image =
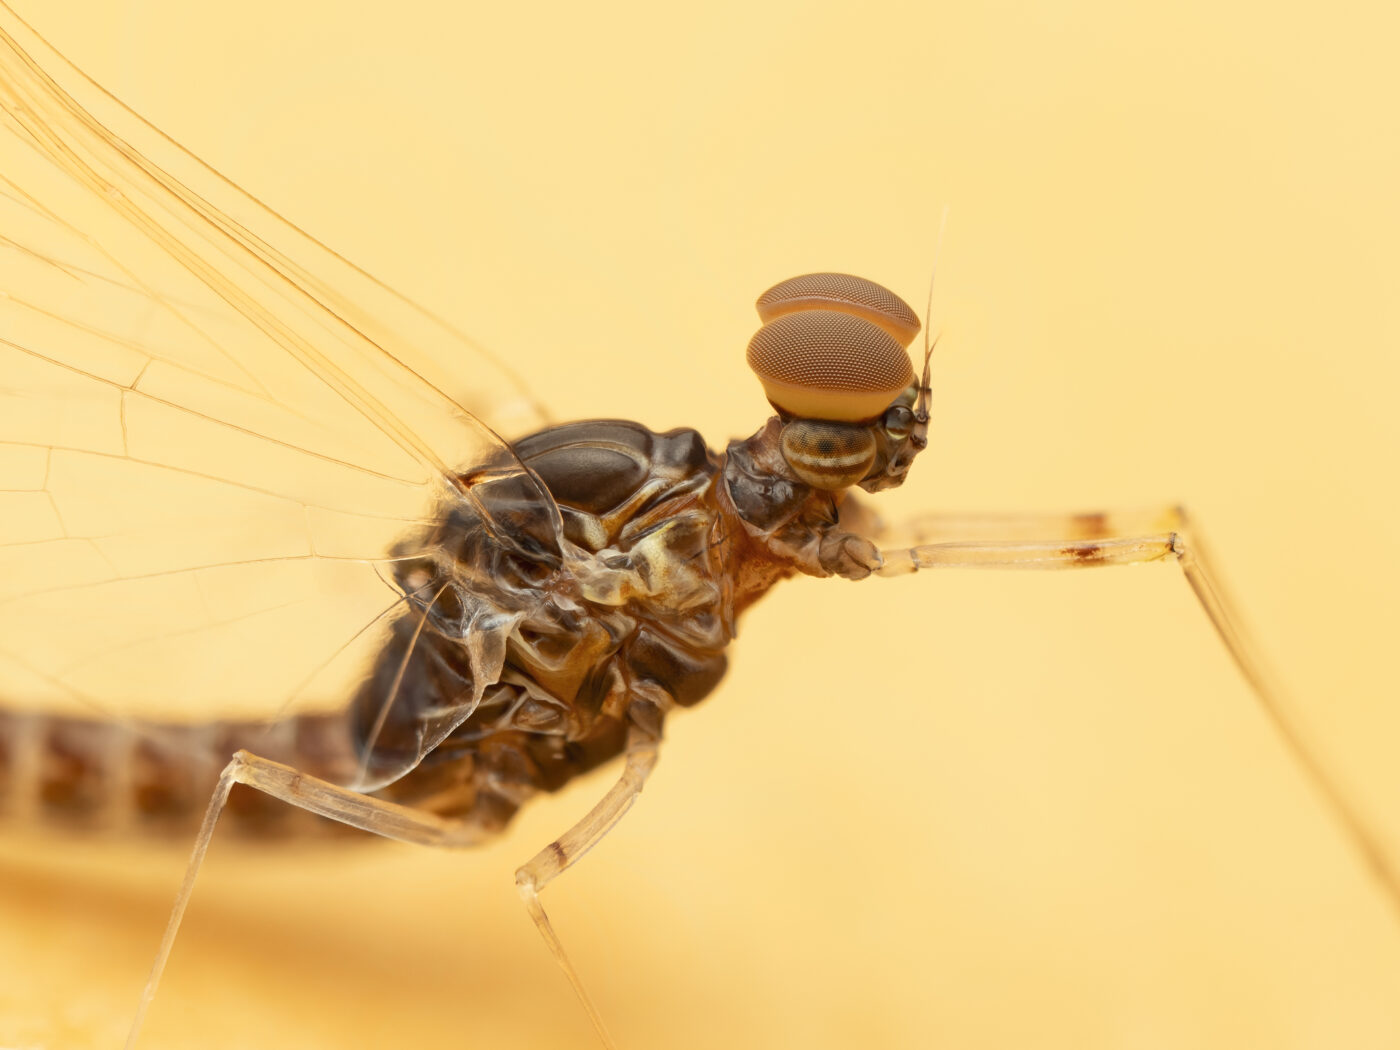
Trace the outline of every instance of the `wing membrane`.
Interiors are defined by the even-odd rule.
[[[9,706],[76,707],[141,717],[226,717],[342,703],[400,596],[385,584],[383,564],[395,542],[422,529],[450,500],[474,499],[459,473],[488,461],[507,474],[519,469],[496,428],[519,432],[543,421],[518,379],[459,334],[369,277],[223,179],[77,72],[8,10],[0,6],[0,686],[0,700]],[[441,393],[465,381],[489,424]]]

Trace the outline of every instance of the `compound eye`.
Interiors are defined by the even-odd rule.
[[[906,439],[913,431],[915,420],[914,414],[910,408],[898,403],[887,410],[882,421],[882,425],[887,434],[893,439],[900,440]]]
[[[793,416],[842,422],[861,422],[876,419],[913,380],[913,370],[906,350],[896,339],[870,321],[848,313],[822,309],[806,309],[770,320],[751,338],[746,359],[764,387],[769,401],[778,409]]]
[[[796,420],[784,426],[780,442],[783,455],[793,472],[804,482],[818,489],[833,490],[846,488],[861,481],[873,465],[876,455],[876,440],[868,428],[811,420]]]
[[[881,285],[863,278],[837,273],[814,273],[792,278],[775,285],[760,296],[756,303],[759,316],[765,323],[795,312],[816,309],[836,311],[863,318],[884,330],[902,346],[907,348],[922,327],[917,315],[904,301]]]

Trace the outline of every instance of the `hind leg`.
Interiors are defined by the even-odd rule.
[[[483,837],[477,828],[360,794],[308,775],[286,765],[239,750],[222,771],[204,817],[171,914],[126,1041],[127,1050],[134,1048],[148,1008],[154,997],[194,889],[195,881],[232,788],[241,783],[320,816],[397,840],[429,846],[454,847],[474,845]]]
[[[286,765],[240,750],[223,770],[208,807],[126,1042],[128,1050],[135,1046],[146,1013],[158,987],[219,818],[235,784],[243,784],[309,812],[392,839],[425,846],[453,848],[477,844],[484,836],[476,826],[374,798],[315,778]],[[539,890],[578,860],[618,822],[637,798],[657,756],[657,736],[634,726],[629,735],[626,761],[621,779],[581,821],[545,848],[517,872],[517,886],[529,912],[559,965],[563,968],[604,1044],[611,1047],[611,1040],[538,899]]]

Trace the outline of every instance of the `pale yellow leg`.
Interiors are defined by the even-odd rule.
[[[629,734],[625,766],[621,778],[583,819],[539,852],[516,872],[517,887],[527,910],[583,1005],[601,1041],[608,1050],[614,1050],[615,1044],[566,953],[539,899],[539,890],[575,863],[605,836],[635,802],[657,760],[658,742],[655,736],[634,726]]]
[[[242,783],[298,807],[336,821],[397,840],[428,846],[451,847],[474,845],[482,837],[475,827],[363,795],[302,773],[293,768],[240,750],[224,768],[208,807],[170,917],[125,1044],[128,1050],[134,1047],[172,949],[216,825],[234,785]]]
[[[1322,758],[1310,745],[1281,689],[1264,668],[1204,552],[1200,539],[1182,507],[1170,507],[1154,511],[1106,512],[1054,515],[926,515],[880,535],[895,535],[911,544],[880,551],[886,563],[876,574],[889,576],[941,568],[981,568],[1047,570],[1086,568],[1175,559],[1204,610],[1288,750],[1368,866],[1395,911],[1400,916],[1400,878],[1376,835]]]
[[[127,1050],[133,1049],[170,954],[219,817],[235,784],[241,783],[323,817],[393,839],[424,846],[457,847],[474,845],[483,837],[475,827],[354,792],[242,750],[224,768],[205,815],[171,915],[126,1041]],[[625,765],[620,780],[580,822],[553,842],[517,871],[517,886],[528,911],[580,999],[602,1042],[611,1049],[614,1045],[539,901],[539,891],[596,845],[634,803],[656,761],[658,742],[654,734],[634,726],[629,735]]]

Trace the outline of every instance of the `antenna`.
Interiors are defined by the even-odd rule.
[[[931,355],[942,334],[931,336],[931,325],[932,305],[937,271],[945,235],[949,211],[949,207],[945,205],[941,216],[928,288],[923,330],[925,357],[920,384],[918,402],[916,406],[916,417],[926,423],[929,417],[928,411],[931,398]]]

